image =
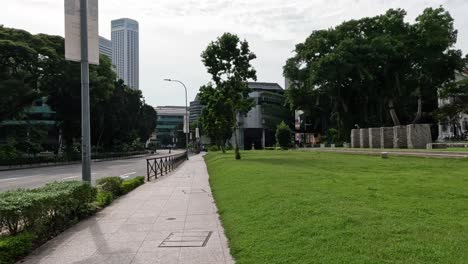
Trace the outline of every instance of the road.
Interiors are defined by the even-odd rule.
[[[6,171],[0,171],[0,192],[21,188],[33,188],[42,186],[48,183],[56,181],[81,180],[81,164],[73,164],[69,165],[34,168]],[[94,185],[96,179],[111,176],[119,176],[124,179],[131,178],[138,176],[146,176],[146,159],[152,157],[164,156],[168,155],[167,150],[162,150],[156,155],[129,159],[105,161],[93,162],[91,163],[92,175],[92,181]],[[181,151],[172,151],[173,154],[183,152]]]

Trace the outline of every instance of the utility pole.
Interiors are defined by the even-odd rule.
[[[82,181],[91,182],[91,166],[90,168],[91,156],[90,123],[90,114],[89,91],[89,72],[88,49],[88,0],[80,0],[80,7],[81,11],[80,22],[81,44],[81,92],[82,104],[81,102],[82,110]]]

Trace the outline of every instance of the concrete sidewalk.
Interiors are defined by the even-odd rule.
[[[39,263],[56,264],[79,263],[140,264],[144,263],[185,264],[201,263],[205,264],[226,263],[234,263],[229,251],[226,238],[218,217],[217,209],[211,194],[206,166],[201,155],[192,157],[174,172],[155,181],[149,182],[117,200],[113,204],[89,219],[81,222],[39,248],[28,257],[19,263]]]

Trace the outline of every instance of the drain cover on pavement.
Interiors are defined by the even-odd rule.
[[[184,232],[172,232],[158,247],[204,247],[207,243],[210,237],[211,237],[212,231],[188,231]]]
[[[182,190],[182,192],[184,192],[186,194],[201,193],[205,193],[207,192],[203,189],[199,188],[193,188],[195,189],[187,190]]]

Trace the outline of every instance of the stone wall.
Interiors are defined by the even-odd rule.
[[[369,128],[369,147],[372,148],[381,148],[381,129],[379,128]]]
[[[354,148],[360,148],[360,140],[359,129],[352,129],[351,132],[351,147]]]
[[[393,147],[396,148],[407,148],[407,127],[405,126],[396,126],[394,127],[393,128]]]
[[[411,149],[425,149],[428,143],[432,143],[432,139],[431,134],[430,125],[426,124],[417,124],[415,125],[408,125],[407,128],[407,140],[408,148]]]
[[[365,128],[367,129],[359,129],[360,144],[360,148],[369,148],[369,129]]]
[[[380,143],[382,148],[393,148],[394,140],[394,131],[393,127],[382,127],[380,128],[381,132],[381,137],[380,139],[381,143]]]

